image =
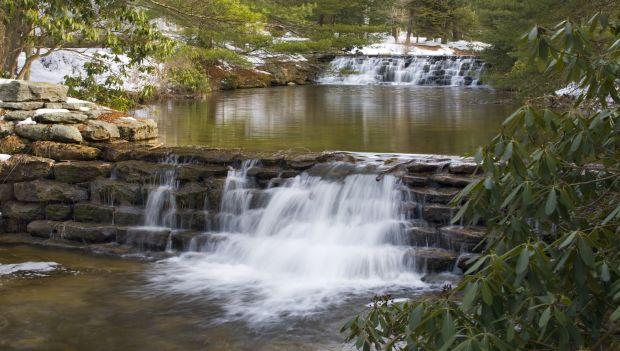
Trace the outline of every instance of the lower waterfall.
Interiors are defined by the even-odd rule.
[[[480,77],[484,68],[484,62],[477,58],[465,56],[405,56],[383,57],[361,56],[342,56],[334,59],[330,64],[330,69],[318,81],[323,84],[362,85],[387,84],[396,85],[439,86],[472,86],[481,85]]]
[[[240,168],[229,172],[224,190],[219,217],[219,230],[205,233],[206,240],[198,245],[192,245],[193,251],[159,262],[150,277],[153,288],[158,291],[179,293],[226,301],[222,304],[228,318],[255,321],[275,320],[285,316],[304,316],[330,307],[352,296],[363,294],[367,299],[374,294],[424,288],[428,285],[421,281],[421,275],[405,258],[409,248],[404,234],[409,220],[404,207],[402,185],[396,177],[389,175],[377,180],[377,172],[372,166],[337,162],[318,165],[276,187],[260,189],[246,173],[256,162],[247,162]]]

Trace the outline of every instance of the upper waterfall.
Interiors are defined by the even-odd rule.
[[[485,65],[481,59],[469,56],[344,56],[336,58],[330,63],[330,70],[317,81],[323,84],[363,85],[381,84],[404,85],[437,86],[474,86],[482,84],[480,78]]]

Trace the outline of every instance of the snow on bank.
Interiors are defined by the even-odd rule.
[[[392,36],[386,36],[382,42],[369,45],[359,48],[355,48],[349,52],[353,54],[374,55],[412,55],[435,56],[452,55],[457,54],[457,50],[462,51],[480,51],[490,46],[489,44],[473,41],[473,42],[462,40],[443,44],[439,42],[422,37],[417,38],[411,37],[411,44],[405,45],[405,35],[401,35],[397,43]]]
[[[102,48],[74,48],[72,49],[60,50],[53,52],[47,56],[38,58],[32,63],[30,80],[58,84],[64,81],[65,76],[74,76],[85,75],[84,64],[94,60],[96,55],[111,55],[110,50]],[[129,69],[127,77],[123,79],[123,89],[130,91],[141,91],[144,86],[149,85],[158,85],[162,75],[163,65],[151,61],[147,61],[140,66],[152,66],[156,70],[155,74],[147,74],[141,73],[135,68]],[[118,55],[120,63],[112,59],[105,59],[110,67],[113,74],[120,74],[122,67],[130,62],[129,58],[125,55]],[[22,53],[19,58],[18,63],[21,68],[24,64],[26,54]],[[99,83],[104,83],[109,75],[103,75],[97,78]]]
[[[60,264],[53,262],[23,262],[25,263],[11,264],[0,264],[0,276],[23,272],[42,273],[54,271],[60,267]]]
[[[10,159],[11,157],[11,155],[5,154],[0,154],[0,162],[4,162]]]

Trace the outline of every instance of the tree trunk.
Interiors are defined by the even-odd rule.
[[[318,20],[318,24],[321,26],[323,26],[324,22],[325,16],[324,14],[320,14]]]
[[[2,22],[1,24],[3,33],[0,43],[0,75],[10,78],[17,78],[18,58],[25,45],[25,40],[32,30],[32,24],[26,20],[26,17],[23,12],[16,9],[12,16],[8,17],[5,13],[0,13]]]
[[[408,45],[410,44],[410,38],[412,33],[414,20],[413,17],[414,14],[412,8],[409,12],[409,16],[407,26],[407,30],[405,44]]]

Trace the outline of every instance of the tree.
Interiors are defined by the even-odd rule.
[[[586,23],[563,22],[552,28],[536,26],[524,37],[535,63],[549,74],[557,74],[582,89],[573,107],[564,113],[525,105],[505,120],[501,132],[490,144],[476,153],[476,161],[484,172],[484,178],[466,187],[454,202],[462,206],[453,220],[467,219],[471,223],[484,222],[488,229],[483,253],[469,263],[463,279],[455,288],[437,296],[404,303],[376,303],[367,314],[355,317],[343,328],[359,349],[382,348],[388,350],[610,350],[620,348],[620,188],[620,108],[620,22],[597,14]]]
[[[29,78],[30,66],[34,60],[49,55],[58,50],[70,48],[80,45],[85,46],[96,45],[109,48],[114,55],[125,54],[130,60],[129,64],[140,65],[145,58],[167,52],[173,44],[157,31],[145,13],[128,1],[120,0],[0,0],[0,20],[4,33],[0,53],[0,73],[7,78],[25,79]],[[23,65],[19,68],[18,59],[21,54],[25,56]]]

